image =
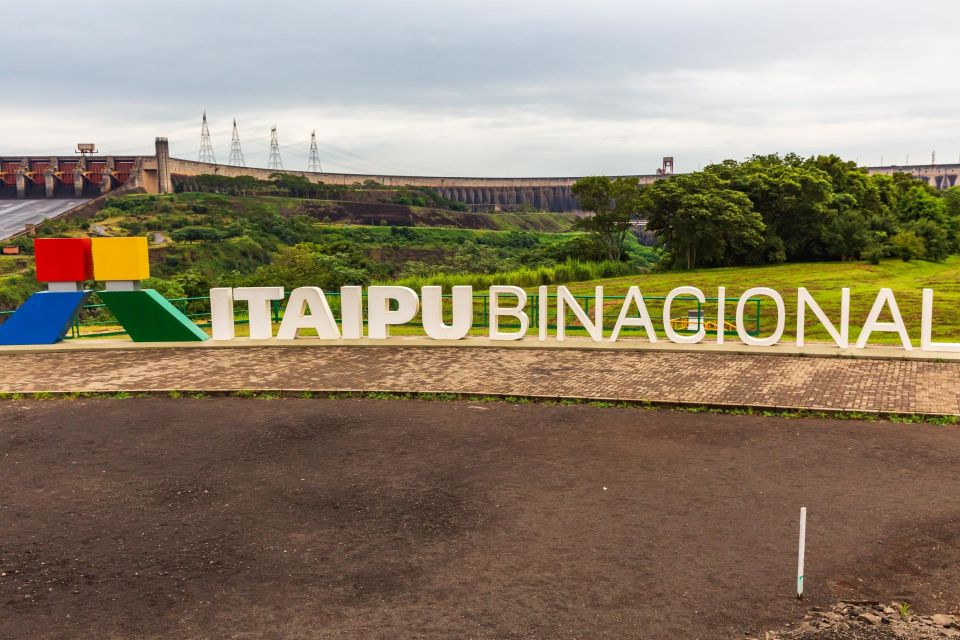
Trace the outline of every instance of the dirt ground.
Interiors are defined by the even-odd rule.
[[[957,427],[751,417],[556,405],[366,400],[263,400],[220,398],[0,402],[0,638],[464,638],[562,638],[725,639],[797,623],[808,607],[847,598],[909,601],[917,613],[960,610],[960,432]],[[807,601],[793,598],[799,507],[808,506]]]

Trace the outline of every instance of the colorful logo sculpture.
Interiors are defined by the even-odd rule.
[[[134,342],[174,342],[207,340],[208,336],[155,290],[140,288],[140,281],[150,277],[146,237],[125,238],[41,238],[34,241],[37,280],[48,285],[48,291],[33,294],[0,327],[0,345],[31,345],[52,344],[62,340],[93,292],[84,288],[86,282],[92,280],[103,282],[106,290],[95,292]]]

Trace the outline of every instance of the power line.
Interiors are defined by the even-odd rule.
[[[229,165],[236,166],[245,167],[245,161],[240,142],[236,120],[235,118],[233,122],[233,127],[231,147],[228,163]]]
[[[270,153],[268,161],[268,169],[281,170],[284,168],[281,160],[278,140],[277,135],[276,124],[271,129]]]
[[[212,145],[207,122],[207,118],[205,110],[204,110],[202,118],[202,126],[200,147],[198,156],[198,160],[201,162],[216,164],[216,161]]]
[[[322,172],[322,167],[319,156],[317,146],[315,130],[311,132],[311,138],[308,162],[308,172]]]

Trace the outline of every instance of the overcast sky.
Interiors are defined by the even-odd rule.
[[[228,160],[232,119],[237,119],[248,166],[266,166],[270,125],[277,124],[285,168],[305,168],[311,129],[316,130],[324,171],[449,175],[524,176],[652,173],[664,155],[675,156],[677,171],[695,170],[708,162],[772,152],[835,153],[864,164],[926,163],[935,149],[938,163],[960,160],[960,42],[956,1],[854,1],[556,0],[274,0],[267,2],[212,0],[116,1],[34,0],[5,4],[0,29],[5,61],[0,70],[0,154],[71,152],[77,142],[92,141],[105,153],[151,152],[154,136],[168,136],[174,156],[197,159],[201,111],[207,110],[217,160]]]

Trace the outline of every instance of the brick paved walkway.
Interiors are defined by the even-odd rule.
[[[960,362],[938,362],[653,351],[605,351],[424,347],[250,347],[240,348],[143,349],[0,354],[0,392],[68,391],[227,390],[346,390],[466,393],[641,400],[656,402],[870,411],[960,414]]]

